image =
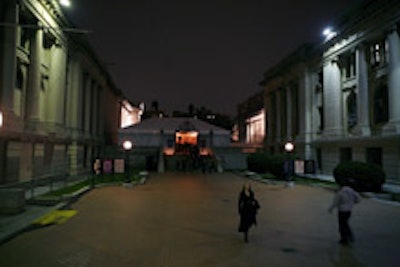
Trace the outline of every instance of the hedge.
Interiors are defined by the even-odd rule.
[[[283,178],[283,168],[285,160],[290,159],[294,159],[297,157],[293,154],[289,155],[284,153],[280,154],[271,155],[267,153],[255,153],[250,155],[249,155],[247,159],[248,169],[251,171],[259,173],[265,173],[269,172],[278,178]]]
[[[334,170],[333,174],[336,182],[340,185],[348,184],[358,191],[364,191],[377,192],[381,191],[382,186],[386,179],[385,173],[381,167],[377,165],[356,161],[350,161],[348,162],[340,163]]]

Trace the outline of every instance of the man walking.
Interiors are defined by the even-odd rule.
[[[349,221],[354,204],[360,202],[361,198],[359,194],[349,186],[345,184],[342,184],[339,190],[334,197],[333,202],[329,209],[330,214],[334,208],[338,208],[338,215],[339,231],[341,238],[339,243],[346,246],[349,242],[353,242],[354,238],[353,234],[349,225]]]

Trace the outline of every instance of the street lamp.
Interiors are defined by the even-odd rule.
[[[294,144],[291,142],[289,141],[285,143],[284,148],[287,154],[287,158],[284,163],[284,171],[285,177],[287,181],[287,187],[293,187],[294,184],[293,181],[291,181],[293,173],[293,167],[294,169],[293,162],[290,157],[290,153],[294,151]]]
[[[294,149],[294,145],[293,143],[289,141],[288,143],[287,141],[284,147],[286,152],[289,153],[293,151]]]
[[[131,150],[133,146],[133,143],[129,140],[125,140],[122,145],[122,146],[126,153],[125,175],[125,182],[130,184],[131,182],[129,170],[129,153]]]

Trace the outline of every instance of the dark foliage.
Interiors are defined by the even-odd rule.
[[[269,172],[278,178],[283,178],[283,169],[285,160],[289,159],[293,160],[297,157],[294,155],[282,154],[270,155],[267,153],[255,153],[248,156],[247,162],[249,170],[254,172],[261,173],[265,173]]]
[[[348,185],[352,187],[356,190],[361,192],[365,191],[372,192],[377,192],[381,191],[382,185],[385,181],[386,177],[384,172],[380,166],[372,164],[362,162],[354,161],[350,161],[339,164],[335,169],[333,173],[336,182],[340,185]]]

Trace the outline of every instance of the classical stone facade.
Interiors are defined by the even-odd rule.
[[[88,43],[83,32],[74,29],[63,13],[58,1],[32,0],[1,0],[0,6],[0,111],[4,117],[0,128],[0,184],[16,183],[56,175],[76,175],[90,171],[93,158],[101,153],[102,147],[107,143],[117,143],[117,135],[120,117],[120,105],[122,95]]]
[[[243,102],[238,105],[238,116],[237,116],[239,135],[239,142],[243,144],[256,145],[262,145],[264,142],[266,127],[266,119],[264,107],[264,92],[263,90],[253,95]]]
[[[332,38],[321,43],[304,45],[265,73],[264,79],[261,83],[265,91],[265,105],[268,123],[265,146],[271,153],[282,152],[285,141],[294,141],[297,155],[303,158],[315,160],[318,172],[330,175],[338,163],[349,160],[356,160],[381,165],[386,172],[388,180],[400,182],[400,41],[399,37],[400,27],[400,2],[395,0],[369,0],[363,2],[358,8],[347,13],[339,19],[334,27],[335,33]]]

